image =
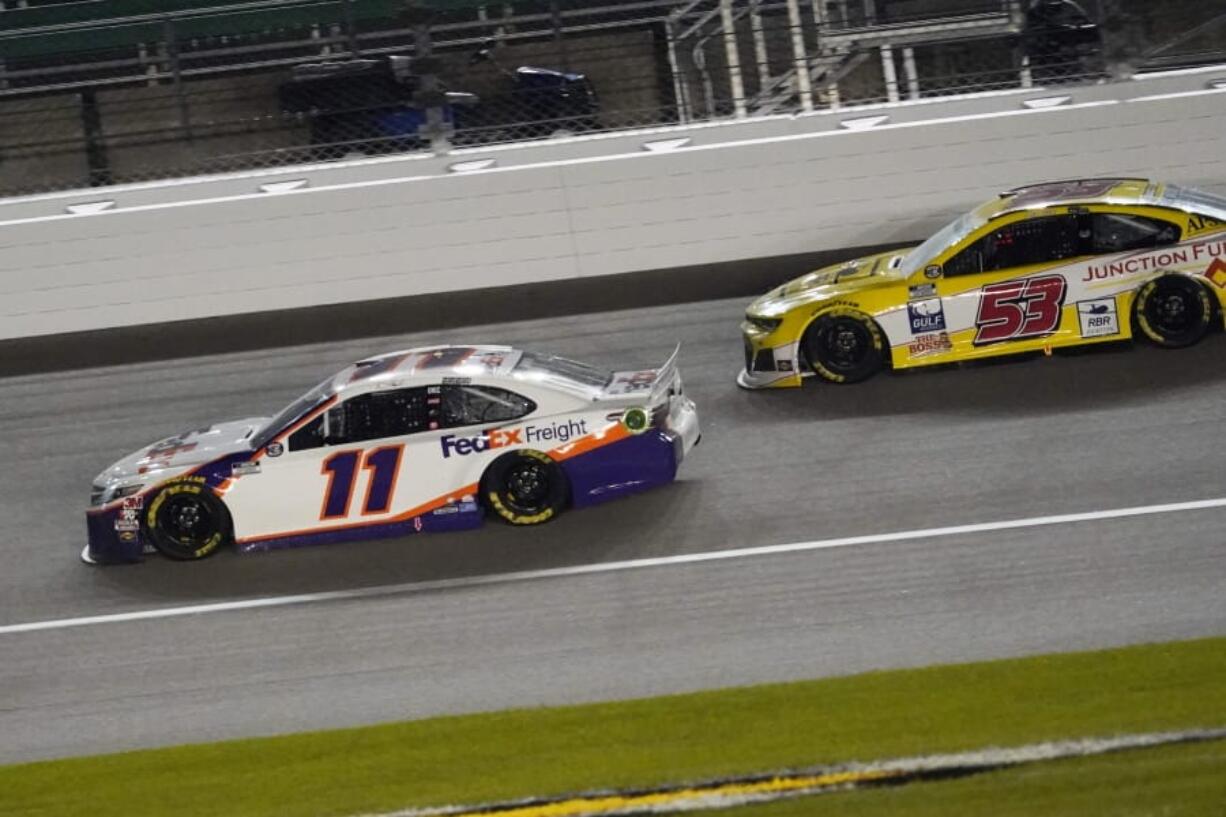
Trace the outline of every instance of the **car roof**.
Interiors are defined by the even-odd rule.
[[[987,221],[1022,210],[1041,209],[1055,205],[1101,204],[1136,205],[1158,203],[1163,186],[1143,178],[1122,178],[1112,177],[1062,180],[1027,185],[1003,192],[995,199],[984,204],[975,214]]]
[[[534,367],[526,369],[519,364],[525,360],[525,350],[499,345],[436,345],[389,352],[360,360],[337,373],[331,383],[331,392],[340,394],[377,390],[391,386],[402,387],[452,380],[461,384],[494,379],[512,380],[591,399],[602,391],[590,383],[582,383],[556,371],[543,371]]]
[[[507,375],[522,356],[522,351],[506,346],[482,345],[438,345],[400,350],[364,358],[338,372],[333,381],[333,389],[338,392],[350,391],[358,387],[375,387],[393,380],[398,383],[489,375]]]

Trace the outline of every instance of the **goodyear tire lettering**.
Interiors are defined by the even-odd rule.
[[[1155,345],[1164,348],[1180,348],[1194,344],[1206,334],[1212,321],[1213,309],[1209,294],[1200,282],[1180,275],[1168,274],[1153,279],[1144,284],[1137,293],[1132,312],[1135,324],[1146,339]],[[1156,325],[1150,315],[1150,304],[1160,292],[1165,292],[1168,297],[1174,297],[1181,293],[1192,300],[1199,311],[1198,318],[1181,331],[1173,328]]]
[[[185,477],[170,482],[157,491],[146,512],[145,526],[154,547],[166,557],[178,560],[193,560],[203,558],[217,551],[229,538],[229,518],[223,502],[207,486],[203,477]],[[175,537],[161,518],[165,504],[175,496],[198,496],[201,500],[200,508],[206,509],[216,528],[207,532],[202,541],[190,542],[191,538]]]
[[[802,336],[802,345],[809,363],[815,373],[829,382],[839,384],[858,382],[868,378],[883,366],[885,339],[881,330],[872,318],[855,309],[837,306],[818,313]],[[818,336],[811,333],[819,332],[823,326],[836,321],[853,321],[865,330],[869,343],[868,355],[861,365],[847,372],[836,371],[822,359],[822,352],[815,341]]]
[[[482,496],[486,506],[506,523],[519,526],[542,524],[558,515],[567,502],[569,491],[564,472],[547,453],[530,449],[519,449],[503,455],[490,465],[482,479]],[[533,472],[528,479],[535,483],[535,490],[524,496],[517,496],[515,492],[516,474],[522,477],[525,470]]]

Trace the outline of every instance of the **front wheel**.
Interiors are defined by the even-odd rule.
[[[1143,336],[1156,345],[1165,348],[1179,348],[1189,346],[1201,340],[1209,330],[1213,311],[1209,296],[1204,287],[1191,279],[1178,275],[1166,275],[1145,284],[1138,293],[1134,306],[1135,325]]]
[[[504,455],[491,464],[482,481],[482,493],[487,507],[509,524],[520,525],[541,524],[555,517],[565,506],[568,496],[568,483],[562,470],[546,453],[530,450],[518,450]]]
[[[819,376],[832,383],[856,383],[868,378],[884,367],[885,340],[881,330],[871,319],[856,312],[839,310],[819,317],[805,334],[803,344],[805,355],[813,371]]]
[[[145,520],[147,532],[154,547],[167,558],[183,561],[202,559],[214,553],[230,539],[230,520],[225,506],[206,484],[193,481],[179,481],[170,484],[160,490],[149,505]]]

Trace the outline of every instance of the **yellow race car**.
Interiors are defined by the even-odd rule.
[[[862,381],[884,367],[903,368],[1142,337],[1160,346],[1174,348],[1194,344],[1221,321],[1226,298],[1226,198],[1191,189],[1136,179],[1090,179],[1044,183],[1011,190],[953,221],[918,247],[861,258],[812,272],[772,290],[749,305],[743,325],[746,364],[737,381],[744,388],[796,387],[810,374],[838,384]]]

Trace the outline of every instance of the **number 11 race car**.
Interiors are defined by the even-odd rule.
[[[1093,179],[1040,184],[1012,190],[953,221],[915,249],[881,254],[822,269],[782,285],[750,304],[744,321],[745,367],[737,381],[743,388],[794,387],[809,373],[838,384],[861,381],[887,365],[904,368],[1142,337],[1164,348],[1192,345],[1221,321],[1226,298],[1226,198],[1140,179]]]
[[[89,563],[132,562],[151,550],[177,560],[201,559],[232,543],[244,551],[365,537],[476,527],[488,513],[516,526],[544,523],[569,506],[581,507],[672,481],[679,465],[700,437],[695,405],[683,393],[674,354],[660,369],[614,373],[563,358],[502,347],[446,346],[408,350],[361,360],[315,387],[275,416],[212,425],[174,435],[126,457],[104,471],[93,484],[87,519],[88,543],[81,557]]]

